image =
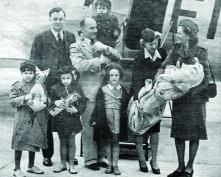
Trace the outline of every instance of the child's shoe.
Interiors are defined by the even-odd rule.
[[[21,171],[22,170],[18,169],[16,170],[15,168],[13,175],[15,177],[25,177]]]
[[[69,168],[69,173],[72,174],[77,174],[77,172],[74,166],[72,164]]]
[[[108,165],[105,171],[106,174],[111,174],[113,171],[113,167],[110,165]]]
[[[121,175],[121,173],[118,167],[119,166],[115,166],[114,168],[113,166],[113,171],[114,175]]]
[[[27,169],[27,172],[37,174],[44,174],[44,172],[37,167],[35,166],[32,167]]]
[[[65,165],[61,165],[59,166],[52,171],[55,173],[59,173],[68,169],[67,168]]]

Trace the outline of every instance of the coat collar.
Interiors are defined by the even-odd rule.
[[[62,29],[60,32],[57,32],[52,28],[51,27],[51,31],[54,36],[58,42],[57,34],[58,36],[58,33],[60,33],[61,38],[63,41],[64,37],[64,34]]]
[[[191,47],[190,48],[188,52],[189,53],[186,53],[183,45],[182,45],[178,48],[177,52],[181,57],[185,57],[189,56],[192,57],[197,56],[198,52],[198,45],[194,45]]]
[[[32,87],[34,86],[35,82],[34,80],[29,83],[27,83],[22,80],[23,81],[21,81],[17,83],[16,82],[16,86],[19,90],[20,89],[24,91],[24,93],[29,93]]]
[[[158,50],[156,50],[153,57],[151,56],[147,49],[144,48],[144,58],[149,58],[153,61],[155,61],[157,58],[162,59],[162,58]]]
[[[114,86],[113,86],[109,84],[106,86],[111,90],[115,89],[114,88]],[[117,90],[120,90],[121,89],[121,85],[117,85],[119,86],[115,87]]]

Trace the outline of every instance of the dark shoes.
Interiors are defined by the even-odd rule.
[[[191,173],[184,171],[182,175],[179,177],[192,177],[193,176],[193,172],[195,171],[192,171]]]
[[[44,166],[49,166],[47,167],[52,166],[52,162],[50,158],[44,158],[43,163]]]
[[[98,162],[98,166],[103,168],[107,168],[108,166],[108,164],[107,163],[103,161],[104,162]]]
[[[181,177],[184,172],[185,171],[178,172],[180,171],[174,171],[174,172],[168,175],[167,177]]]
[[[98,171],[100,169],[97,163],[95,163],[93,164],[87,165],[86,167],[91,170]]]
[[[146,162],[143,162],[139,161],[139,163],[140,171],[146,173],[148,172],[148,168],[146,164]]]
[[[159,167],[158,169],[154,169],[152,163],[152,161],[150,161],[151,168],[153,173],[156,174],[161,174],[160,171]]]

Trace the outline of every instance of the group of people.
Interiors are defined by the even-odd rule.
[[[43,165],[52,166],[52,158],[54,150],[53,139],[53,131],[57,131],[60,142],[60,165],[53,170],[56,174],[68,169],[70,174],[77,174],[75,166],[79,163],[75,157],[76,146],[75,141],[75,135],[81,131],[82,144],[85,167],[91,170],[98,170],[102,167],[106,168],[105,173],[117,175],[121,174],[118,164],[120,147],[118,142],[128,140],[128,124],[127,109],[130,97],[141,108],[138,95],[140,90],[145,84],[145,79],[151,79],[154,83],[158,75],[162,73],[167,65],[174,65],[179,68],[183,64],[192,64],[193,58],[197,58],[199,63],[203,65],[204,77],[201,83],[173,102],[171,137],[175,138],[175,142],[179,164],[177,169],[167,177],[191,177],[193,173],[193,164],[199,144],[199,139],[207,139],[205,120],[205,105],[207,98],[200,93],[208,84],[210,76],[208,63],[207,52],[204,48],[198,46],[197,34],[199,30],[196,23],[188,19],[181,20],[178,25],[177,37],[179,42],[174,45],[168,55],[165,49],[159,47],[160,34],[146,27],[142,32],[140,41],[141,49],[135,58],[132,73],[132,82],[129,94],[121,83],[123,75],[123,69],[120,64],[121,54],[114,48],[121,32],[117,18],[110,14],[112,3],[108,0],[96,0],[95,5],[97,15],[91,18],[86,18],[80,21],[79,41],[76,42],[75,35],[64,30],[65,11],[59,7],[54,8],[49,11],[50,29],[37,35],[34,40],[31,50],[30,60],[21,64],[20,68],[22,80],[13,84],[9,98],[11,105],[17,109],[12,141],[12,147],[15,151],[15,167],[13,175],[17,177],[24,177],[20,167],[22,151],[29,151],[29,160],[27,172],[38,174],[45,173],[34,165],[35,153],[41,149],[44,158]],[[159,141],[160,121],[143,133],[139,134],[133,133],[139,160],[140,171],[148,172],[146,161],[143,150],[143,140],[150,136],[150,142],[152,157],[150,163],[153,174],[160,174],[160,169],[157,162],[157,156]],[[36,96],[31,90],[42,76],[41,71],[49,69],[49,75],[45,76],[41,85],[47,99],[39,99],[39,103],[44,106],[37,110],[33,109],[34,100]],[[186,165],[184,161],[186,140],[190,141],[189,148],[189,160]]]

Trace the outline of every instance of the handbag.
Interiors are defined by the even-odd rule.
[[[209,65],[209,67],[211,75],[211,79],[208,85],[208,87],[203,90],[203,94],[208,98],[212,98],[216,97],[217,93],[217,88],[214,75],[212,71],[211,64],[210,66],[210,62],[208,59]]]

